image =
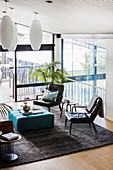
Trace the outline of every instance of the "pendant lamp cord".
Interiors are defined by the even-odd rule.
[[[12,7],[10,7],[11,13],[11,18],[13,18],[13,12],[14,8]]]
[[[6,16],[7,14],[7,0],[6,2]]]
[[[35,19],[37,19],[37,16],[38,12],[34,12],[35,16]]]
[[[7,14],[7,3],[10,1],[8,0],[4,0],[6,4],[6,16]]]

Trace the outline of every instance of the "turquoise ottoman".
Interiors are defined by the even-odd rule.
[[[53,114],[49,112],[43,108],[39,106],[40,110],[44,111],[42,112],[44,113],[40,113],[33,115],[32,114],[28,116],[24,116],[21,112],[22,109],[20,109],[14,110],[8,113],[8,119],[13,121],[13,125],[16,130],[20,132],[27,131],[35,130],[39,129],[50,128],[54,127],[54,114]]]

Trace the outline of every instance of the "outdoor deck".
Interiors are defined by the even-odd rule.
[[[12,91],[10,87],[9,89],[9,82],[5,81],[6,82],[2,81],[4,82],[0,83],[0,103],[4,103],[9,104],[14,102],[12,95]]]

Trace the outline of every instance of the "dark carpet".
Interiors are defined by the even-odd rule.
[[[34,131],[24,132],[20,135],[22,135],[22,139],[14,144],[15,148],[14,147],[14,152],[19,156],[18,160],[17,160],[13,162],[2,162],[0,157],[0,168],[8,167],[16,165],[24,164],[28,163],[42,160],[59,156],[77,152],[81,151],[95,148],[106,145],[113,144],[113,132],[110,131],[104,128],[97,125],[96,126],[98,133],[95,133],[94,129],[88,125],[86,124],[73,124],[72,129],[72,135],[69,134],[69,123],[67,123],[67,127],[65,129],[64,122],[64,114],[63,112],[63,116],[60,120],[60,114],[59,109],[60,108],[56,107],[53,109],[51,109],[51,112],[54,113],[55,117],[55,124],[54,128],[38,130]],[[4,151],[4,146],[2,143],[0,146],[0,155],[2,155]]]

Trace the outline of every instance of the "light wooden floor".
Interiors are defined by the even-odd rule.
[[[113,170],[113,145],[107,145],[109,146],[102,147],[95,149],[84,151],[59,157],[51,159],[33,163],[19,166],[17,166],[9,168],[5,168],[3,169],[12,170],[51,170]],[[108,129],[113,131],[113,122],[103,119],[97,117],[96,121],[95,122],[100,125]],[[22,104],[20,103],[16,103],[12,102],[14,103],[10,103],[14,108],[18,107]],[[86,144],[87,146],[87,143]]]

